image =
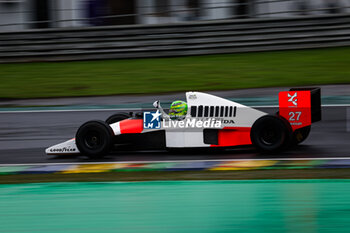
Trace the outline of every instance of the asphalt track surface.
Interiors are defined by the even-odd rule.
[[[89,120],[98,119],[103,120],[117,111],[108,110],[92,111],[67,111],[45,112],[9,112],[0,114],[0,164],[56,163],[98,162],[129,161],[158,161],[181,160],[206,160],[229,159],[247,159],[282,158],[317,158],[350,157],[350,106],[328,106],[323,108],[322,121],[314,124],[308,139],[302,144],[283,153],[272,155],[262,155],[256,152],[254,148],[250,147],[232,149],[224,151],[204,151],[200,150],[184,151],[179,151],[175,153],[171,153],[164,151],[138,151],[134,152],[124,151],[120,151],[112,154],[100,160],[92,160],[88,159],[83,156],[47,156],[44,151],[47,147],[64,141],[74,137],[76,131],[81,124]],[[277,111],[277,108],[257,108],[263,111],[273,113]]]

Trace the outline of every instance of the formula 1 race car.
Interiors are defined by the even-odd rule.
[[[238,103],[205,93],[197,92],[186,92],[188,110],[184,118],[175,120],[165,119],[159,111],[159,101],[154,102],[155,112],[148,111],[140,114],[118,113],[111,116],[105,121],[89,121],[80,126],[74,138],[46,149],[46,153],[51,155],[72,154],[82,154],[92,158],[102,157],[111,151],[125,148],[140,149],[205,148],[203,147],[225,148],[244,145],[252,145],[259,151],[263,153],[272,153],[286,149],[293,144],[298,144],[305,140],[309,134],[312,122],[321,121],[321,101],[319,88],[295,88],[279,93],[279,111],[273,115],[242,105]]]

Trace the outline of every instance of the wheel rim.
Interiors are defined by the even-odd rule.
[[[266,127],[262,132],[260,139],[265,145],[272,145],[276,143],[279,139],[280,137],[278,129],[277,129],[274,127],[268,126],[270,127]]]
[[[101,137],[101,133],[97,131],[88,131],[85,136],[84,138],[84,142],[87,147],[91,149],[94,149],[99,148],[102,143]]]

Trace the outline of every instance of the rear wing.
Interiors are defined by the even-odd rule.
[[[313,123],[321,120],[321,92],[320,88],[293,88],[288,91],[280,92],[279,95],[279,115],[287,119],[294,130],[308,126]]]

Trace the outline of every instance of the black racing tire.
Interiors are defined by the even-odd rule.
[[[107,118],[105,122],[109,125],[120,121],[123,120],[130,118],[130,115],[127,113],[117,113],[115,114],[114,114],[111,116]]]
[[[88,121],[81,126],[78,130],[75,137],[77,146],[79,150],[82,154],[91,158],[101,158],[109,152],[111,148],[113,139],[113,131],[108,124],[102,121]]]
[[[308,126],[295,130],[293,134],[293,144],[296,145],[301,143],[306,140],[306,139],[309,135],[311,130],[311,126],[312,125]]]
[[[278,152],[284,149],[289,146],[291,141],[292,135],[292,130],[288,122],[283,118],[277,116],[271,115],[266,115],[256,120],[251,129],[250,136],[252,143],[259,151],[264,153],[273,152]]]

